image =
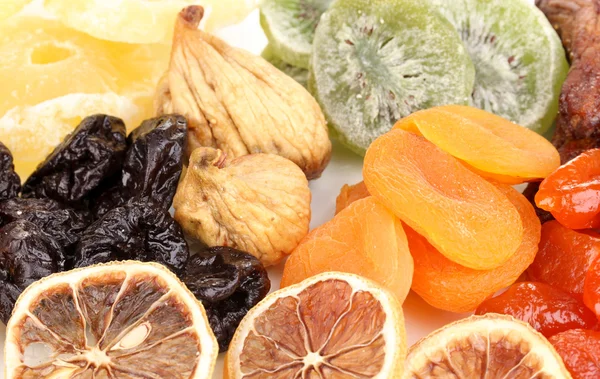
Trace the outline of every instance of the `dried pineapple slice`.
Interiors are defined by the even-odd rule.
[[[22,180],[25,180],[64,137],[73,130],[84,117],[97,113],[105,113],[122,118],[128,126],[139,125],[144,116],[139,107],[131,99],[112,93],[103,94],[72,94],[46,101],[34,106],[17,106],[6,113],[0,120],[0,139],[12,152],[16,169]]]
[[[180,10],[190,5],[200,5],[204,6],[209,16],[205,26],[206,30],[212,30],[241,21],[253,10],[257,7],[258,0],[111,0],[45,0],[44,4],[47,9],[65,23],[71,27],[89,34],[97,38],[120,42],[137,43],[161,43],[170,42],[176,17]]]

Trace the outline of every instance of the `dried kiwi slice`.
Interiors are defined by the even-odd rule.
[[[260,7],[261,13],[261,25],[275,54],[285,62],[297,67],[308,69],[315,29],[322,15],[329,7],[333,0],[263,0]]]
[[[498,115],[543,134],[552,124],[558,110],[558,96],[568,71],[568,65],[561,42],[552,26],[541,11],[527,0],[431,0],[437,8],[457,29],[470,55],[476,69],[476,78],[472,98],[473,105]]]
[[[261,56],[270,63],[285,74],[293,79],[300,84],[306,88],[308,80],[308,70],[303,68],[297,67],[287,63],[281,59],[275,54],[271,45],[268,45],[262,52]]]
[[[390,129],[397,120],[418,110],[444,104],[468,104],[474,82],[474,69],[467,52],[454,28],[427,3],[421,4],[411,0],[337,0],[323,15],[316,30],[310,71],[309,86],[319,101],[330,123],[342,141],[359,153],[363,153],[373,140]]]

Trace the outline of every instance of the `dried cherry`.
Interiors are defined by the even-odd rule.
[[[6,146],[0,142],[0,201],[13,198],[17,196],[21,190],[21,182],[17,173],[15,172],[12,154]]]
[[[186,266],[181,277],[186,285],[203,304],[206,310],[211,327],[219,343],[220,351],[226,351],[236,329],[243,318],[250,309],[266,296],[270,289],[270,281],[264,267],[258,259],[247,253],[228,247],[211,247],[191,257]]]
[[[0,318],[5,324],[9,318],[18,295],[30,284],[53,273],[63,271],[65,259],[61,246],[51,237],[45,233],[37,225],[25,220],[17,220],[6,225],[0,229]]]
[[[51,198],[63,203],[75,205],[81,204],[92,191],[98,187],[100,183],[120,170],[127,146],[125,126],[122,120],[115,117],[100,114],[87,117],[78,126],[38,167],[28,179],[23,186],[22,196],[26,198]]]
[[[600,227],[600,175],[600,149],[593,149],[584,152],[559,168],[547,177],[540,185],[539,190],[535,196],[536,205],[549,212],[562,224],[571,229],[577,229],[596,228]]]
[[[128,260],[151,261],[161,263],[177,273],[183,269],[188,258],[188,247],[180,227],[173,219],[168,212],[160,208],[149,204],[133,202],[110,211],[101,218],[89,226],[82,235],[75,252],[75,266],[80,267],[117,260]]]
[[[584,289],[584,302],[588,308],[594,312],[600,321],[600,254],[596,259],[590,266],[587,273],[585,280]]]
[[[0,226],[18,220],[26,220],[36,225],[44,232],[54,239],[63,249],[67,257],[67,261],[72,262],[73,254],[75,246],[79,240],[80,236],[90,223],[91,218],[88,212],[71,208],[54,200],[45,198],[35,199],[25,199],[17,197],[0,203]],[[66,263],[66,268],[71,267],[70,263]]]
[[[562,358],[573,379],[595,379],[600,378],[600,332],[596,331],[579,329],[574,329],[557,334],[549,338],[549,342],[553,345],[557,352]]]
[[[531,282],[523,282],[512,285],[506,292],[485,301],[477,308],[475,313],[479,315],[489,313],[507,314],[528,323],[538,331],[547,337],[570,329],[579,328],[589,329],[594,327],[597,321],[593,313],[589,311],[582,302],[574,298],[568,294],[543,283]]]
[[[185,146],[187,134],[187,121],[183,116],[175,115],[165,115],[145,121],[130,133],[127,140],[128,147],[121,175],[108,181],[106,190],[99,197],[94,207],[96,215],[100,216],[116,206],[123,205],[129,201],[148,202],[167,210],[171,207],[183,166],[183,153]]]
[[[555,220],[543,224],[538,252],[534,261],[527,270],[531,280],[545,283],[569,293],[578,299],[582,299],[585,276],[589,266],[596,256],[600,255],[600,235],[592,231],[586,231],[580,232],[568,229]]]

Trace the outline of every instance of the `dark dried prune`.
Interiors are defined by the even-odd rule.
[[[78,205],[105,179],[115,174],[120,170],[127,146],[125,125],[121,119],[105,115],[93,115],[84,119],[75,130],[59,145],[55,149],[27,180],[23,187],[23,198],[50,198],[66,204]]]
[[[68,261],[72,261],[73,253],[80,236],[91,222],[91,217],[88,212],[71,208],[54,200],[45,198],[37,199],[14,198],[0,203],[0,226],[4,225],[17,220],[26,220],[36,225],[44,232],[51,236],[64,250]],[[72,267],[67,262],[66,267]]]
[[[176,273],[180,272],[184,267],[189,255],[188,247],[180,227],[165,210],[145,203],[138,203],[134,202],[112,210],[88,227],[81,237],[75,253],[75,266],[81,267],[118,260],[128,260],[151,261],[163,264]]]
[[[62,249],[54,239],[45,233],[37,225],[25,220],[17,220],[6,225],[0,229],[0,319],[5,323],[7,322],[17,297],[30,284],[53,273],[63,271],[65,258]]]
[[[187,121],[184,117],[177,115],[166,115],[147,120],[129,134],[127,141],[128,148],[122,170],[122,175],[115,180],[109,180],[105,185],[106,189],[98,198],[94,206],[94,212],[98,217],[115,207],[131,201],[150,203],[168,210],[171,206],[183,166],[183,151],[185,146],[187,133]]]
[[[6,146],[0,142],[0,201],[17,197],[21,189],[21,182],[17,173],[15,172],[12,154]]]
[[[186,266],[181,278],[190,290],[203,304],[206,310],[211,327],[218,341],[221,352],[226,351],[236,329],[241,321],[248,311],[267,295],[270,289],[270,281],[264,267],[258,259],[247,253],[229,247],[211,247],[191,257]]]

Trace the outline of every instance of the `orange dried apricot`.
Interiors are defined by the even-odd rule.
[[[589,379],[600,378],[600,332],[596,331],[580,329],[574,329],[557,334],[548,339],[561,357],[568,370],[571,374],[573,379]]]
[[[455,263],[449,260],[441,254],[423,237],[408,227],[404,228],[408,238],[409,248],[414,260],[415,267],[412,285],[412,289],[431,305],[437,308],[453,312],[467,312],[472,311],[487,298],[491,296],[498,291],[514,283],[533,261],[537,252],[541,226],[533,208],[524,196],[508,185],[498,185],[498,187],[516,207],[520,214],[524,230],[523,240],[517,251],[508,261],[498,268],[490,270],[474,270]]]
[[[349,185],[347,184],[342,187],[340,193],[336,199],[336,215],[352,203],[363,198],[370,196],[370,195],[364,181],[362,181],[354,185]]]
[[[394,293],[402,303],[410,290],[413,273],[413,261],[409,251],[405,233],[399,220],[372,196],[355,202],[338,214],[333,219],[310,232],[293,252],[286,262],[281,283],[282,288],[298,283],[307,278],[323,272],[338,271],[356,274],[374,280]]]
[[[568,229],[554,220],[543,224],[538,254],[528,270],[528,274],[532,280],[546,283],[571,294],[580,299],[583,294],[585,276],[591,263],[600,253],[600,235],[591,231],[579,232]]]
[[[496,313],[509,315],[528,323],[535,329],[547,337],[572,329],[578,328],[589,329],[596,325],[596,317],[578,300],[566,293],[543,283],[533,282],[521,282],[513,285],[505,292],[482,303],[477,309],[475,314],[480,315],[488,313]]]
[[[463,161],[483,177],[510,184],[516,184],[546,177],[560,166],[560,156],[555,147],[543,137],[527,128],[520,126],[494,114],[472,107],[457,105],[447,105],[419,111],[397,122],[394,128],[402,129],[422,136],[453,156]]]
[[[588,270],[585,280],[584,285],[584,294],[583,296],[584,302],[588,308],[594,312],[600,321],[600,254],[591,265]]]
[[[587,151],[560,167],[546,178],[541,184],[535,199],[537,206],[551,213],[555,219],[568,228],[573,229],[600,228],[600,149],[593,149]]]
[[[395,129],[378,138],[367,151],[364,162],[363,175],[368,191],[414,230],[423,236],[445,256],[450,260],[472,269],[487,270],[498,267],[508,261],[518,249],[523,238],[523,228],[518,211],[505,195],[490,183],[468,169],[456,159],[422,137],[399,129]]]

